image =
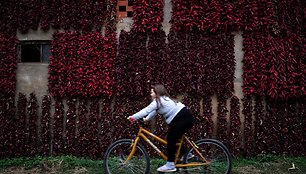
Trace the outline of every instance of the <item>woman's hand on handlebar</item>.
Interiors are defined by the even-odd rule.
[[[130,116],[126,118],[131,122],[129,123],[135,123],[133,122],[138,121],[138,123],[143,124],[147,123],[150,121],[145,117],[137,120],[135,119],[131,116]]]
[[[131,116],[127,117],[127,119],[132,123],[136,120]]]

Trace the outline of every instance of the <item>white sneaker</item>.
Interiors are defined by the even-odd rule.
[[[158,172],[173,172],[177,171],[176,167],[173,165],[174,166],[170,166],[166,164],[162,166],[157,169]]]

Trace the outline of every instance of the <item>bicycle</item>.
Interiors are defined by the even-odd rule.
[[[177,169],[187,174],[198,173],[216,173],[229,174],[232,166],[232,160],[228,148],[221,142],[215,139],[201,139],[195,142],[191,141],[185,134],[177,145],[177,150],[174,163]],[[150,161],[149,156],[145,148],[140,143],[141,138],[146,143],[147,143],[165,160],[167,160],[167,156],[147,137],[151,137],[165,145],[168,143],[163,139],[147,130],[143,126],[143,122],[140,122],[139,130],[135,139],[120,139],[110,145],[106,151],[104,158],[104,166],[105,174],[130,174],[134,173],[145,174],[149,174],[150,168]],[[179,162],[180,152],[184,143],[191,145],[184,155],[181,163]]]

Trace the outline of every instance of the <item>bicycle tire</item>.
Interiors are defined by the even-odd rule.
[[[230,174],[232,165],[232,161],[230,153],[228,149],[224,144],[217,140],[213,139],[202,139],[195,142],[195,143],[201,153],[210,163],[209,165],[198,166],[194,167],[188,167],[184,168],[186,174],[191,174],[195,173],[199,174],[201,173],[210,174],[214,174],[218,173],[223,174]],[[187,164],[187,163],[194,162],[204,162],[196,152],[195,153],[193,148],[190,148],[186,153],[184,156],[183,162]]]
[[[131,151],[132,150],[132,146],[133,140],[129,139],[121,139],[111,144],[108,148],[104,156],[104,170],[105,174],[149,174],[150,164],[149,157],[147,152],[144,147],[139,144],[140,143],[137,144],[135,153],[131,160],[126,163],[123,162],[125,162],[127,157]]]

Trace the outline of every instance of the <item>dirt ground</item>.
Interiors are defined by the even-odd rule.
[[[265,162],[259,167],[258,166],[256,167],[251,165],[240,167],[238,167],[234,168],[232,173],[237,174],[306,174],[306,170],[305,166],[297,167],[296,165],[287,163],[285,162],[269,162],[271,163]]]

